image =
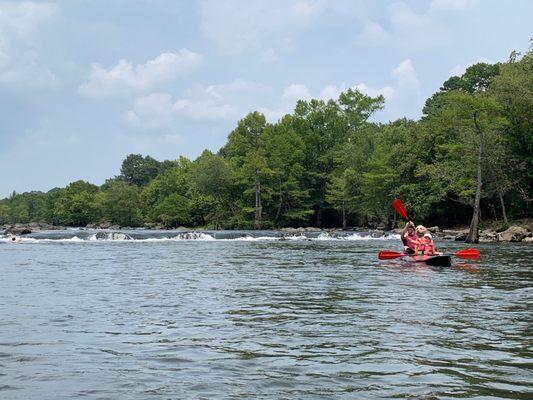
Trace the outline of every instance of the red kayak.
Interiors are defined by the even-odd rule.
[[[406,255],[400,258],[400,259],[407,262],[423,263],[429,266],[447,267],[451,267],[451,256],[447,255],[436,255],[432,256],[426,255],[421,255],[417,256],[411,255]]]
[[[378,253],[378,260],[390,260],[397,259],[409,263],[423,263],[430,266],[449,267],[451,266],[451,257],[453,256],[465,259],[475,260],[479,259],[480,255],[479,250],[472,248],[459,250],[454,253],[446,255],[406,255],[408,254],[387,250],[383,250]]]

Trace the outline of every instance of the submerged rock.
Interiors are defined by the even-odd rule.
[[[498,234],[498,240],[506,242],[519,242],[528,237],[531,236],[531,232],[523,227],[514,225],[510,227],[510,228],[503,232]]]

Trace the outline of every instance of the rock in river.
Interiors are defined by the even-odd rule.
[[[124,233],[118,232],[97,232],[95,236],[97,240],[132,240],[132,237]]]
[[[511,226],[511,227],[505,231],[498,234],[499,241],[512,242],[520,242],[525,238],[531,236],[531,232],[524,228],[520,226]]]

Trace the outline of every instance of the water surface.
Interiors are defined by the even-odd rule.
[[[458,263],[446,270],[377,262],[376,255],[380,249],[399,250],[397,236],[375,240],[361,233],[346,234],[345,238],[335,239],[316,233],[280,241],[280,233],[211,233],[193,240],[180,240],[173,232],[130,232],[135,241],[92,240],[94,231],[44,232],[17,244],[0,242],[0,399],[218,399],[249,398],[253,399],[496,398],[533,398],[532,348],[532,247],[524,244],[479,245],[483,255],[480,263]],[[452,251],[462,247],[457,243],[442,243]]]

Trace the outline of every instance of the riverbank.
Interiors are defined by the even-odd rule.
[[[105,223],[96,225],[92,224],[82,227],[74,227],[58,226],[46,223],[34,223],[24,224],[19,223],[10,225],[0,225],[0,231],[5,235],[26,235],[42,231],[58,231],[76,228],[82,230],[95,230],[105,232],[112,232],[130,230],[138,231],[149,230],[167,230],[189,232],[217,231],[203,227],[196,227],[192,228],[183,226],[171,229],[158,225],[148,225],[141,227],[124,227]],[[505,226],[500,223],[487,223],[487,228],[480,230],[480,242],[526,242],[533,243],[533,220],[517,220]],[[299,236],[307,233],[324,234],[333,237],[343,236],[344,231],[338,228],[330,228],[324,229],[313,227],[289,227],[276,230],[264,230],[279,232],[283,235],[290,236]],[[458,227],[447,229],[442,229],[437,226],[427,228],[438,239],[452,241],[464,241],[468,233],[468,227]],[[347,231],[359,231],[364,230],[373,237],[382,237],[393,233],[398,234],[403,230],[399,227],[388,231],[382,227],[371,229],[364,227],[351,227]]]

